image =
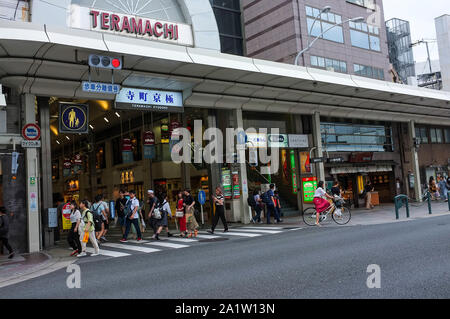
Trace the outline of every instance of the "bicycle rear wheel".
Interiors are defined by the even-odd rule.
[[[332,217],[335,222],[340,225],[344,225],[348,223],[349,222],[351,218],[351,214],[350,210],[346,207],[342,207],[341,210],[341,214],[338,214],[336,208],[332,214]]]
[[[311,226],[315,226],[316,220],[316,209],[313,207],[309,207],[303,211],[302,217],[305,224]]]

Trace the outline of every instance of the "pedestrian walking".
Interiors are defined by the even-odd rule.
[[[183,192],[180,191],[177,196],[176,217],[178,220],[179,225],[180,229],[180,237],[185,237],[188,235],[187,233],[185,208]]]
[[[429,191],[431,195],[433,201],[439,199],[440,195],[439,193],[439,189],[433,176],[430,176],[429,183]]]
[[[273,214],[276,223],[281,223],[282,221],[279,216],[276,209],[275,208],[275,197],[274,199],[275,193],[274,195],[275,188],[275,184],[270,184],[269,189],[266,193],[263,194],[263,201],[265,202],[267,210],[267,224],[271,224],[270,219],[271,214]]]
[[[194,236],[195,237],[198,235],[198,231],[199,225],[196,219],[195,214],[195,208],[194,210],[195,201],[191,194],[190,190],[186,189],[184,193],[185,196],[184,201],[185,206],[186,210],[186,220],[187,224],[188,236],[190,238]]]
[[[80,239],[79,227],[81,222],[81,214],[77,206],[77,205],[76,201],[71,201],[70,205],[71,211],[70,216],[70,220],[72,225],[67,238],[69,244],[73,251],[70,256],[74,256],[82,252],[82,249]]]
[[[279,218],[281,218],[282,217],[281,204],[280,198],[278,190],[276,190],[275,189],[274,194],[275,210]]]
[[[168,216],[172,217],[172,213],[168,201],[167,194],[164,193],[160,195],[159,201],[159,205],[157,208],[161,217],[158,222],[158,227],[155,239],[160,241],[159,236],[161,232],[164,228],[167,230],[168,237],[172,237],[168,229]]]
[[[128,200],[125,196],[126,196],[126,193],[122,188],[119,192],[119,197],[116,201],[116,205],[115,205],[117,212],[119,226],[121,227],[122,235],[124,234],[125,230],[125,210],[126,204]]]
[[[101,240],[106,241],[104,237],[105,227],[107,217],[105,208],[102,202],[102,195],[98,195],[95,197],[95,201],[91,208],[94,215],[94,224],[96,235],[97,240],[100,242]]]
[[[224,232],[228,232],[228,225],[225,216],[225,209],[224,211],[225,200],[221,187],[217,187],[215,191],[215,196],[212,196],[215,208],[215,213],[213,219],[212,227],[211,230],[206,231],[211,234],[214,234],[214,232],[219,220],[219,218],[221,219],[224,226]]]
[[[128,233],[129,233],[131,226],[131,224],[133,224],[137,232],[137,240],[138,242],[142,240],[142,236],[138,221],[139,217],[138,208],[139,210],[139,201],[136,197],[135,191],[131,190],[129,193],[130,195],[130,199],[127,204],[128,206],[129,204],[129,209],[131,212],[126,218],[126,226],[124,235],[122,239],[121,238],[121,242],[127,242]]]
[[[9,235],[9,219],[7,215],[7,211],[5,207],[0,207],[0,238],[1,246],[0,246],[3,250],[3,246],[9,251],[8,259],[12,259],[14,256],[14,252],[8,241]]]
[[[371,182],[372,181],[368,181],[366,185],[364,187],[365,198],[366,204],[366,209],[369,210],[373,209],[374,207],[374,205],[372,203],[372,192],[374,191],[374,187]]]
[[[107,241],[106,236],[109,230],[109,217],[110,215],[109,204],[107,203],[104,195],[102,195],[102,202],[101,202],[104,208],[104,214],[102,217],[104,225],[104,230],[102,235],[102,239],[103,241]]]
[[[98,243],[96,238],[94,222],[94,213],[88,209],[89,203],[86,199],[80,202],[81,217],[81,221],[79,227],[80,239],[82,248],[82,252],[76,256],[81,257],[87,256],[86,249],[88,239],[94,248],[94,254],[91,254],[91,256],[95,256],[99,255],[99,248]]]
[[[159,201],[158,200],[153,190],[148,190],[148,198],[147,203],[149,208],[148,219],[148,223],[150,227],[151,227],[153,231],[153,235],[152,238],[154,239],[156,238],[157,228],[157,223],[158,221],[154,218],[153,213],[154,210],[157,206]]]
[[[249,204],[255,212],[255,216],[252,218],[251,222],[254,223],[262,223],[261,217],[261,213],[263,208],[263,205],[259,190],[255,190],[252,195],[249,196],[250,199]]]
[[[446,203],[448,200],[448,190],[446,181],[444,177],[443,176],[439,176],[438,189],[439,189],[440,197],[441,198],[445,200]]]

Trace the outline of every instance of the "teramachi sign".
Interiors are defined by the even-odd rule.
[[[77,6],[72,6],[71,11],[71,19],[70,26],[74,28],[78,28],[109,33],[119,35],[134,37],[165,42],[187,46],[193,46],[193,38],[192,29],[190,25],[146,18],[132,15],[128,15]]]

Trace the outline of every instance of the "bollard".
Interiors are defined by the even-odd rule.
[[[450,212],[450,191],[448,191],[448,198],[447,196],[449,209]]]
[[[409,198],[405,195],[399,195],[394,198],[395,206],[396,218],[398,221],[399,217],[399,209],[404,205],[405,205],[407,218],[411,217],[410,216],[409,205]]]

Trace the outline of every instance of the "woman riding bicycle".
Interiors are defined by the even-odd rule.
[[[334,200],[332,196],[328,195],[324,189],[324,183],[325,182],[321,181],[318,183],[318,187],[315,192],[314,197],[313,203],[314,203],[316,210],[316,221],[315,225],[317,226],[321,226],[319,223],[320,214],[325,211],[330,207],[330,203],[323,197]]]

